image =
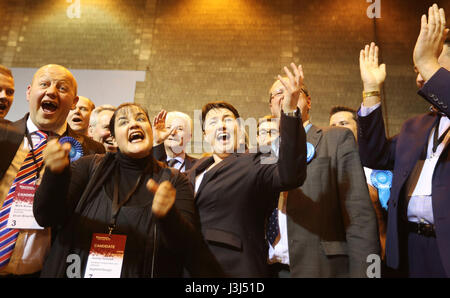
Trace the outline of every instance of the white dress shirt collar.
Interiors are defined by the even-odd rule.
[[[33,122],[30,117],[28,117],[26,125],[27,125],[27,129],[29,134],[32,134],[39,130],[39,129]],[[67,122],[64,122],[64,123],[61,127],[54,131],[51,132],[54,133],[54,134],[60,136],[64,134],[67,128]]]

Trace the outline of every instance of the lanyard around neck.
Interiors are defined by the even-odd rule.
[[[433,145],[432,149],[433,153],[435,153],[437,149],[438,146],[442,143],[445,138],[447,134],[450,129],[450,127],[448,127],[444,133],[438,138],[439,133],[439,129],[441,117],[439,114],[438,118],[439,117],[436,125],[433,137]]]
[[[142,172],[139,176],[135,184],[132,189],[128,193],[123,201],[119,203],[119,174],[120,176],[119,164],[117,164],[114,175],[114,184],[113,199],[111,211],[111,218],[110,223],[108,229],[110,235],[116,226],[117,217],[121,207],[127,203],[136,191],[141,182],[144,175],[146,171]]]
[[[31,155],[32,155],[33,162],[37,167],[38,163],[36,157],[34,153],[34,145],[31,138],[31,134],[29,132],[27,127],[25,132],[26,136],[30,150]],[[40,177],[40,173],[44,163],[42,162],[40,166],[36,168],[36,181],[39,181]]]

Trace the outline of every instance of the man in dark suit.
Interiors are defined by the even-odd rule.
[[[229,277],[268,277],[267,258],[267,245],[265,239],[264,227],[268,212],[274,204],[274,194],[297,187],[303,183],[306,172],[305,162],[306,158],[305,133],[300,127],[301,119],[297,109],[297,104],[302,77],[301,67],[292,64],[293,74],[285,67],[285,71],[289,73],[289,79],[284,82],[288,91],[282,110],[280,135],[289,142],[282,142],[280,146],[280,157],[276,163],[269,164],[261,162],[262,153],[236,153],[240,143],[239,112],[227,102],[215,102],[206,104],[202,110],[202,120],[205,140],[212,147],[213,154],[198,161],[187,175],[193,186],[200,219],[202,233],[211,251]]]
[[[280,196],[273,224],[271,218],[269,226],[278,224],[279,232],[274,234],[272,240],[268,237],[270,243],[269,263],[274,276],[283,277],[366,277],[368,265],[367,261],[368,255],[379,254],[379,245],[375,213],[373,209],[354,137],[350,130],[338,127],[319,128],[310,122],[311,97],[305,86],[302,86],[298,107],[302,113],[302,121],[301,128],[306,131],[307,149],[307,177],[303,185]],[[278,79],[270,88],[270,107],[272,115],[280,116],[280,107],[286,96],[286,90]],[[271,234],[277,228],[270,228]]]
[[[181,172],[185,172],[192,168],[197,159],[191,156],[186,153],[186,148],[192,137],[192,119],[187,114],[176,111],[167,112],[163,109],[155,118],[153,122],[154,133],[155,135],[154,150],[153,154],[156,159],[160,161],[166,162],[169,166],[179,170]]]
[[[12,123],[0,124],[0,186],[0,203],[2,216],[0,220],[0,276],[36,276],[41,269],[45,257],[50,246],[50,230],[26,228],[21,229],[7,228],[7,219],[10,214],[9,201],[11,197],[17,195],[17,186],[21,184],[32,185],[39,184],[39,177],[42,177],[42,152],[48,138],[56,138],[64,136],[70,136],[77,140],[82,146],[84,154],[105,153],[102,145],[83,136],[77,134],[70,129],[66,121],[69,110],[73,109],[77,102],[77,83],[72,74],[65,67],[58,65],[47,65],[42,67],[36,72],[30,85],[28,86],[26,96],[29,103],[29,112],[20,120]],[[27,173],[26,167],[35,169]],[[33,158],[27,158],[31,154]]]
[[[449,141],[450,113],[450,43],[443,44],[448,31],[445,27],[445,13],[434,4],[429,10],[428,21],[425,15],[422,16],[420,33],[414,50],[413,59],[418,74],[417,83],[420,89],[418,93],[433,105],[429,113],[419,115],[406,121],[399,134],[390,139],[386,138],[380,102],[379,90],[386,77],[384,64],[378,66],[378,49],[373,42],[360,52],[360,63],[361,75],[364,85],[363,102],[359,111],[358,123],[359,147],[363,164],[372,168],[393,170],[394,174],[388,208],[388,221],[386,245],[386,258],[388,266],[397,269],[411,277],[450,277],[450,189],[449,185],[450,177]]]
[[[383,200],[388,199],[387,191],[385,197],[380,198],[378,193],[377,184],[374,185],[373,178],[375,173],[370,169],[364,166],[364,171],[366,176],[366,180],[369,190],[370,197],[377,217],[378,231],[380,240],[381,252],[381,257],[384,261],[385,244],[386,232],[387,208],[384,204],[387,203]],[[350,129],[354,135],[357,142],[357,111],[352,108],[344,106],[334,106],[330,111],[330,126],[344,127]],[[387,182],[385,186],[383,183],[382,187],[386,187]]]
[[[4,119],[8,113],[13,102],[14,98],[14,79],[12,73],[10,69],[0,64],[0,123],[5,122],[9,122],[8,120]]]

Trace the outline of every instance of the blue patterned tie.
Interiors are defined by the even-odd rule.
[[[275,208],[269,218],[269,220],[266,234],[269,242],[272,246],[280,232],[278,218],[278,208]]]
[[[179,163],[179,161],[175,158],[174,158],[170,160],[169,159],[168,166],[172,168],[176,165],[175,164]]]

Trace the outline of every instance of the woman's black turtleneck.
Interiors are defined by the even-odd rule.
[[[119,202],[123,201],[125,198],[135,185],[140,175],[145,173],[141,180],[140,185],[135,193],[125,205],[128,206],[143,205],[147,203],[152,194],[148,193],[148,196],[137,195],[137,194],[147,190],[141,186],[146,184],[148,179],[152,173],[153,158],[151,154],[143,158],[132,158],[118,151],[116,154],[116,162],[115,167],[119,167]],[[115,180],[114,176],[116,172],[115,168],[111,174],[110,178],[106,184],[105,188],[108,195],[112,200],[113,197],[113,192]]]

